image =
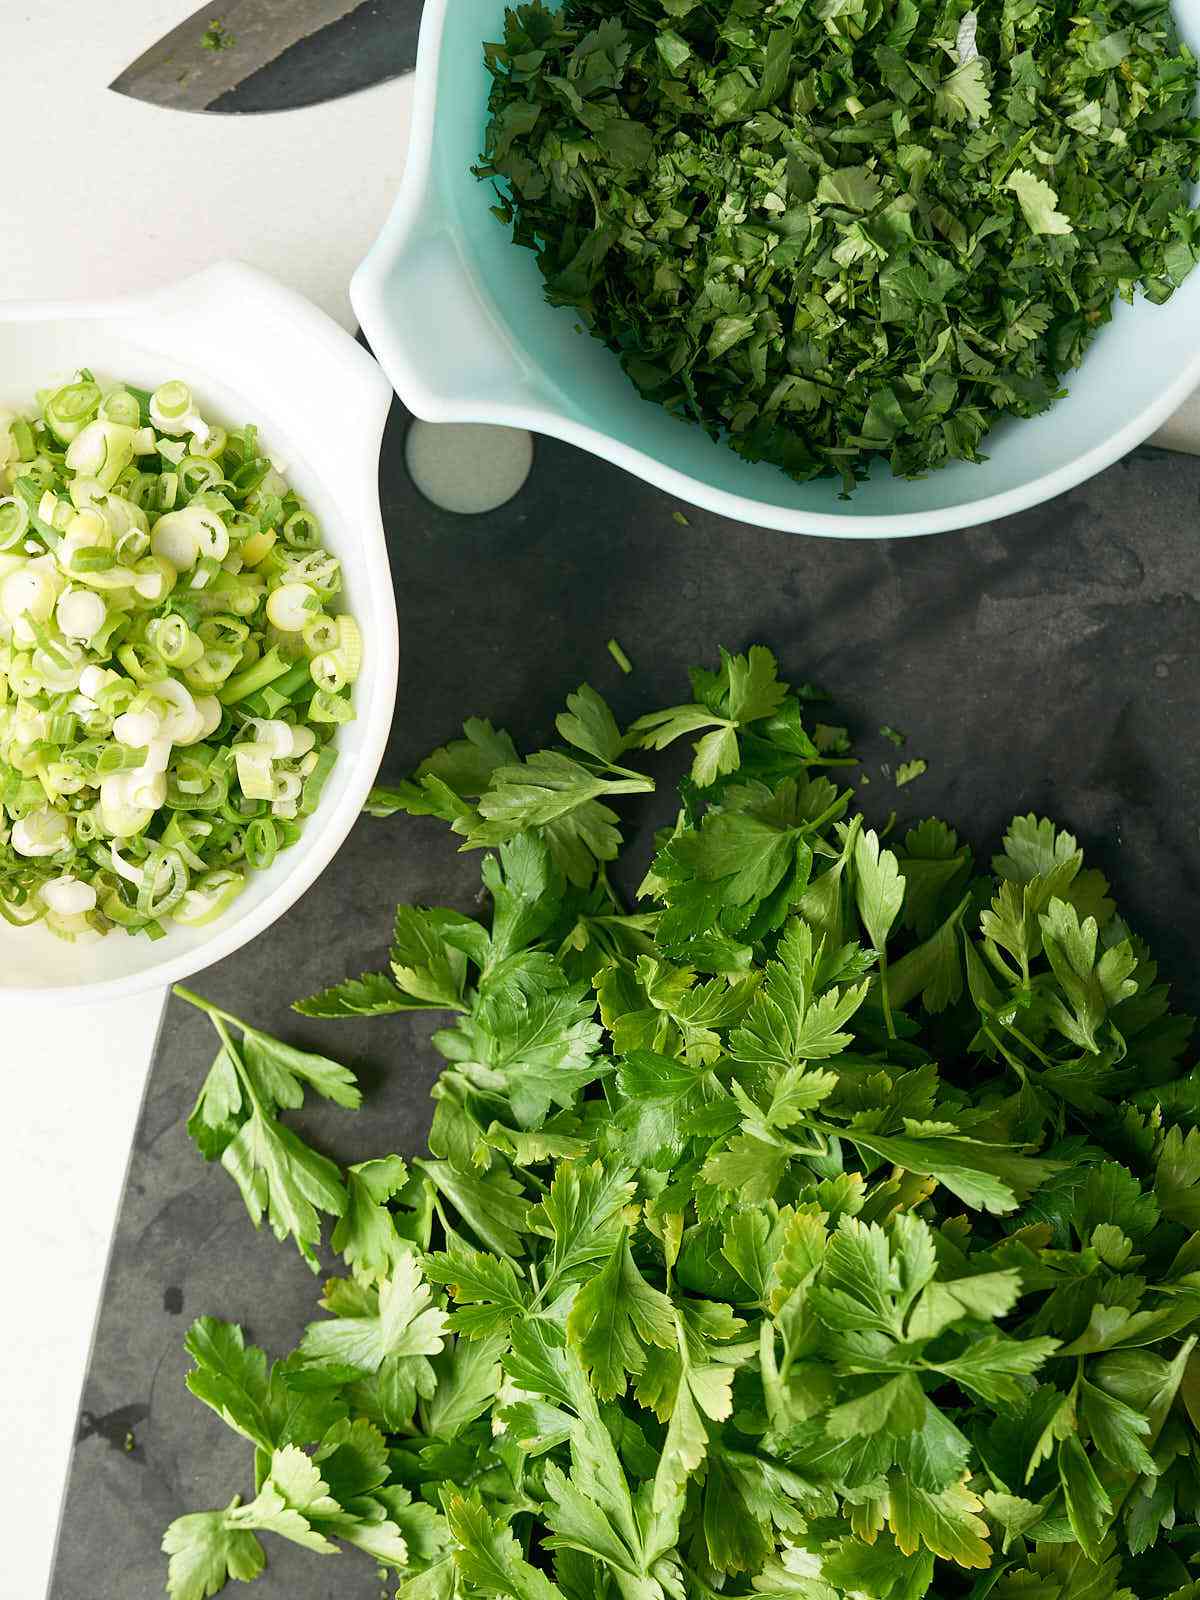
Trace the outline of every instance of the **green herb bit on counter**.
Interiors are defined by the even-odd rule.
[[[85,369],[70,384],[40,393],[36,417],[0,412],[0,916],[17,926],[38,922],[66,940],[113,930],[159,938],[170,923],[204,926],[226,911],[248,881],[298,838],[333,768],[335,728],[354,717],[349,692],[361,669],[364,648],[355,620],[339,608],[341,563],[323,547],[320,525],[264,448],[253,424],[230,432],[202,416],[187,385],[172,380],[150,393],[129,385],[102,385]]]
[[[923,759],[917,758],[900,764],[896,770],[894,782],[897,788],[903,787],[924,775],[927,770],[927,762]]]
[[[221,19],[211,19],[202,36],[201,43],[203,48],[213,52],[220,52],[236,46],[236,36],[229,32]]]
[[[847,728],[818,722],[813,727],[812,738],[817,750],[823,754],[846,755],[851,751],[851,742]]]
[[[1178,41],[1167,0],[1128,5],[1121,0],[1012,0],[971,9],[966,1],[860,0],[729,4],[727,0],[569,0],[554,10],[540,2],[508,8],[503,41],[484,45],[492,83],[484,151],[474,171],[496,185],[495,215],[537,256],[550,304],[569,307],[615,353],[642,396],[697,424],[750,461],[770,461],[798,481],[839,475],[847,492],[878,462],[909,478],[958,460],[979,461],[989,430],[1004,417],[1029,418],[1049,408],[1119,299],[1164,302],[1194,267],[1199,242],[1190,189],[1200,172],[1195,116],[1196,58]]]
[[[614,637],[608,640],[606,648],[621,672],[625,675],[631,674],[633,670],[632,662],[620,644]]]

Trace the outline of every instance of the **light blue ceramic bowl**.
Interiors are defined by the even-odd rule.
[[[987,438],[988,462],[955,464],[920,481],[898,480],[879,467],[847,503],[832,480],[797,485],[769,464],[748,464],[723,445],[640,398],[614,357],[600,342],[578,332],[574,312],[547,307],[534,254],[516,247],[489,209],[493,191],[470,174],[483,143],[489,79],[483,64],[481,41],[503,37],[504,0],[425,0],[409,161],[394,211],[352,283],[351,296],[365,333],[401,398],[416,415],[435,422],[480,422],[528,428],[589,449],[684,500],[750,524],[802,533],[840,537],[895,537],[961,528],[1016,512],[1059,494],[1110,464],[1152,433],[1200,382],[1200,270],[1163,306],[1121,305],[1069,382],[1071,393],[1040,418],[1003,424]],[[1200,0],[1176,0],[1176,12],[1190,46],[1200,50]]]

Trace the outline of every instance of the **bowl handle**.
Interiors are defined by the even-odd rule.
[[[535,413],[557,410],[561,402],[537,368],[526,360],[518,344],[497,315],[490,296],[473,271],[432,187],[419,175],[400,197],[396,210],[351,282],[350,298],[371,348],[404,402],[415,415],[432,422],[509,422],[537,426]]]

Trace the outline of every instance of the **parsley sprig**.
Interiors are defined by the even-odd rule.
[[[265,1532],[327,1555],[348,1544],[396,1574],[401,1600],[714,1600],[920,1600],[1194,1600],[1200,1502],[1196,1343],[1200,1332],[1200,1075],[1184,1063],[1192,1020],[1173,1013],[1153,963],[1071,835],[1036,816],[1016,817],[989,866],[936,819],[881,839],[804,726],[809,703],[760,647],[693,675],[694,700],[620,728],[593,690],[574,694],[557,727],[565,748],[521,756],[509,736],[477,720],[374,807],[441,816],[481,858],[491,915],[400,906],[388,970],[341,983],[297,1007],[320,1018],[423,1009],[443,1014],[429,1151],[339,1167],[303,1147],[280,1119],[310,1088],[350,1107],[358,1091],[335,1063],[281,1044],[189,993],[213,1018],[221,1048],[189,1126],[203,1152],[234,1175],[250,1208],[315,1259],[324,1214],[343,1265],[294,1353],[273,1364],[232,1325],[203,1317],[189,1333],[190,1390],[254,1447],[253,1494],[173,1523],[165,1540],[173,1600],[200,1600],[263,1570]],[[598,796],[649,789],[623,758],[676,736],[696,742],[675,825],[659,836],[636,911],[621,905],[606,872],[620,847],[619,818]],[[541,778],[577,766],[547,801]]]

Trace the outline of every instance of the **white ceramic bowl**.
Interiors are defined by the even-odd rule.
[[[0,1010],[18,1002],[42,1004],[112,999],[175,982],[238,949],[277,919],[315,880],[351,829],[377,771],[391,725],[398,660],[396,616],[377,489],[379,447],[391,400],[390,386],[374,361],[349,335],[310,303],[250,266],[224,262],[158,292],[104,303],[0,303],[0,407],[29,410],[35,389],[82,366],[150,388],[174,376],[189,383],[206,413],[227,424],[258,423],[266,449],[286,464],[289,481],[315,507],[329,546],[343,562],[346,603],[360,621],[365,641],[364,669],[355,691],[356,719],[338,731],[339,757],[319,806],[296,845],[281,854],[269,870],[251,876],[243,893],[222,917],[206,928],[173,927],[156,943],[116,931],[97,941],[65,943],[38,926],[16,930],[0,920]]]
[[[547,307],[534,254],[511,244],[509,231],[490,214],[491,190],[469,172],[482,147],[489,82],[480,42],[503,37],[504,0],[425,0],[409,159],[394,211],[353,281],[351,297],[373,350],[411,411],[430,421],[495,423],[541,431],[597,453],[676,496],[739,521],[795,532],[840,537],[894,537],[960,528],[1014,513],[1064,491],[1113,462],[1152,433],[1200,382],[1200,270],[1163,307],[1120,305],[1077,372],[1067,375],[1070,394],[1037,419],[1002,423],[985,439],[986,464],[957,463],[916,482],[895,479],[880,466],[849,501],[840,501],[837,481],[796,484],[769,464],[751,464],[639,397],[612,354],[597,341],[577,333],[574,311]],[[1200,49],[1200,0],[1176,0],[1174,10],[1192,50]]]

